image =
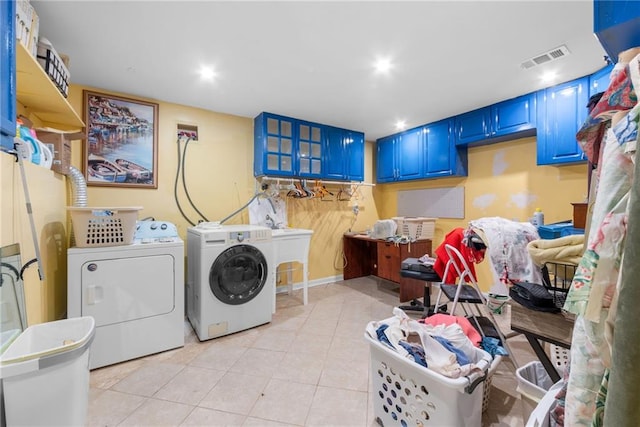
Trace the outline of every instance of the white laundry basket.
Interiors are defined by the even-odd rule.
[[[497,366],[501,358],[494,359],[486,372],[468,377],[452,379],[424,367],[398,354],[365,333],[365,337],[370,344],[371,368],[374,413],[379,423],[387,427],[391,426],[480,427],[482,417],[483,395],[483,385],[490,374]]]
[[[0,378],[3,384],[6,421],[8,426],[21,426],[84,425],[87,416],[89,384],[89,348],[94,335],[95,323],[93,317],[79,317],[34,325],[27,328],[7,349],[0,358]]]

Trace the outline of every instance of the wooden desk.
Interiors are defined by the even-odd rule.
[[[372,275],[400,284],[400,303],[423,297],[425,282],[414,279],[401,277],[400,273],[402,260],[410,257],[417,258],[431,252],[431,240],[420,240],[410,243],[397,244],[378,239],[373,239],[363,234],[344,234],[343,239],[343,250],[346,261],[343,276],[345,280]]]
[[[511,328],[513,331],[523,333],[527,339],[541,362],[554,383],[558,381],[560,377],[539,341],[545,341],[566,348],[570,348],[574,321],[566,318],[563,314],[542,312],[529,309],[514,301],[510,302],[511,310]]]

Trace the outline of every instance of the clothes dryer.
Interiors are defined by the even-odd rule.
[[[95,320],[95,337],[92,344],[89,365],[90,369],[96,368],[183,346],[185,333],[184,304],[184,242],[178,237],[136,239],[131,245],[85,248],[74,247],[68,249],[68,282],[67,287],[68,317],[92,316]]]
[[[275,288],[274,257],[271,230],[267,227],[248,225],[220,225],[216,223],[202,223],[187,230],[187,280],[186,284],[187,316],[201,342],[271,322]]]

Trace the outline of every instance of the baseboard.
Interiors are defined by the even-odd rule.
[[[334,276],[330,276],[318,279],[310,280],[308,282],[308,287],[310,288],[316,286],[324,285],[337,282],[343,280],[343,275],[338,275]],[[276,288],[276,294],[280,293],[284,293],[288,292],[288,285],[281,285]],[[303,282],[296,282],[292,285],[294,290],[303,289]]]

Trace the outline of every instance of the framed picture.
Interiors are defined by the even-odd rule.
[[[84,90],[83,95],[83,107],[86,129],[83,165],[87,185],[144,188],[157,188],[158,114],[158,104],[136,100]]]

